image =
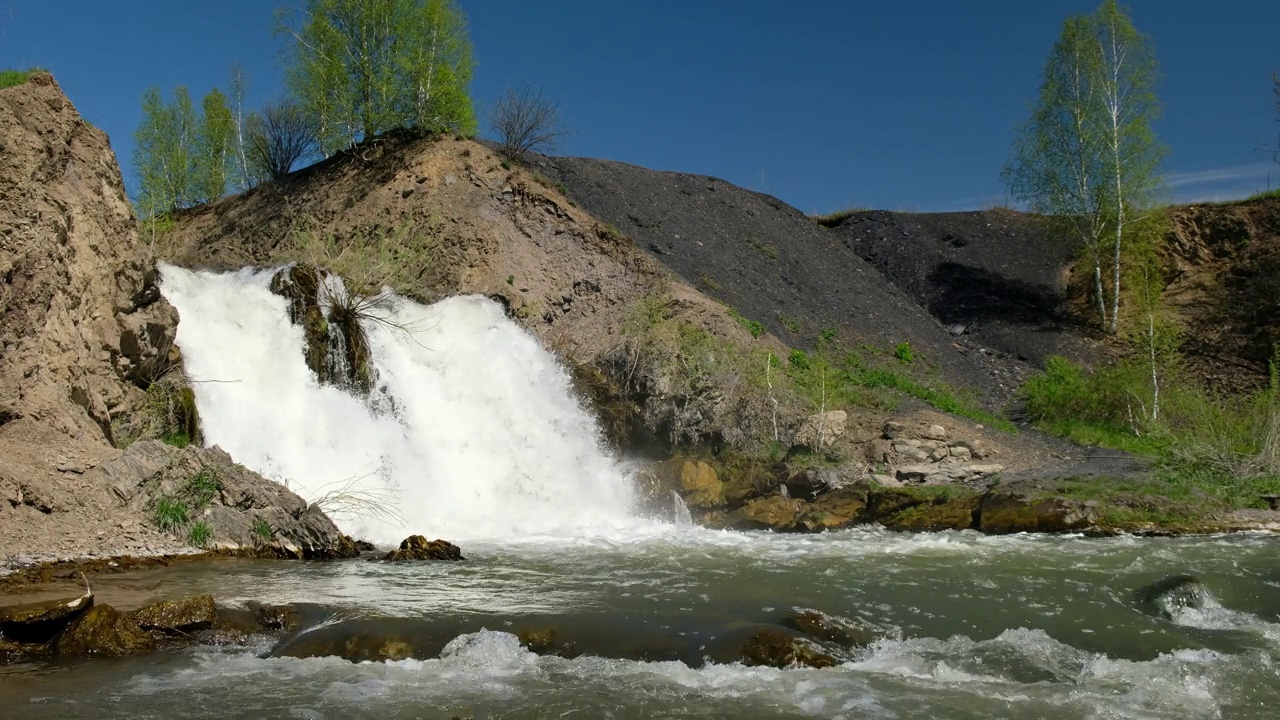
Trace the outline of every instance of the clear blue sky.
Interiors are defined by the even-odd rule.
[[[1005,199],[998,176],[1015,126],[1034,97],[1045,57],[1066,15],[1093,9],[1094,0],[923,0],[907,1],[793,0],[784,4],[730,0],[459,0],[468,17],[478,66],[472,94],[482,109],[506,86],[535,83],[560,100],[574,130],[562,153],[616,159],[655,168],[705,173],[773,194],[810,213],[850,206],[923,210],[975,208]],[[279,44],[272,35],[273,8],[287,0],[0,0],[0,67],[48,66],[85,117],[108,132],[131,184],[130,156],[140,97],[147,86],[187,84],[196,97],[225,81],[230,65],[240,61],[250,73],[252,103],[261,103],[280,92]],[[1129,0],[1136,24],[1155,38],[1164,76],[1161,92],[1166,114],[1157,130],[1170,147],[1169,184],[1178,200],[1240,197],[1280,183],[1280,167],[1258,150],[1279,136],[1269,74],[1280,65],[1280,3],[1275,0]]]

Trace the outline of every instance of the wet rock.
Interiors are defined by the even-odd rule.
[[[272,605],[250,602],[248,606],[258,627],[269,630],[291,632],[297,630],[301,623],[299,614],[296,608],[290,605]]]
[[[1068,498],[1054,497],[1034,497],[1016,493],[998,492],[986,496],[982,501],[980,509],[980,531],[990,534],[1005,534],[1023,532],[1064,532],[1087,529],[1097,521],[1096,504]]]
[[[839,472],[833,469],[825,468],[811,468],[799,472],[793,475],[784,483],[791,498],[804,499],[811,499],[840,487],[844,484]]]
[[[464,559],[458,546],[441,539],[429,541],[422,535],[413,535],[402,541],[399,548],[388,553],[383,559],[389,561],[430,560],[458,561]]]
[[[725,516],[724,525],[732,529],[749,530],[766,530],[789,531],[795,529],[802,511],[807,507],[805,502],[777,495],[753,501]]]
[[[213,627],[217,619],[217,611],[213,597],[208,594],[183,600],[157,602],[134,611],[131,615],[141,628],[173,635],[187,635]]]
[[[1143,588],[1138,591],[1138,601],[1144,612],[1172,621],[1180,611],[1186,609],[1203,610],[1213,598],[1207,587],[1193,576],[1184,574],[1166,578]]]
[[[855,484],[827,493],[814,502],[801,518],[800,523],[807,531],[814,532],[850,527],[863,521],[870,489],[864,484]]]
[[[75,619],[54,641],[54,648],[60,656],[122,656],[143,653],[155,648],[154,640],[129,616],[106,604],[93,606]]]
[[[50,654],[50,649],[47,644],[27,643],[20,643],[0,638],[0,665],[26,662],[44,657]]]
[[[546,628],[532,629],[527,628],[518,630],[516,634],[521,645],[530,651],[538,655],[552,655],[567,658],[573,658],[582,654],[576,650],[576,644],[571,641],[566,641],[559,638],[555,628]]]
[[[785,628],[777,627],[763,627],[751,634],[741,646],[739,650],[743,664],[750,666],[768,666],[778,668],[787,668],[799,666],[815,668],[824,668],[836,666],[839,662],[814,641],[798,636]]]
[[[973,528],[975,521],[974,516],[979,507],[980,497],[975,493],[956,492],[922,499],[918,502],[905,507],[901,506],[896,512],[876,518],[878,522],[888,530],[916,532],[934,532],[948,530],[961,530]]]
[[[865,647],[883,639],[886,635],[883,631],[862,625],[843,617],[833,616],[811,609],[797,609],[788,614],[783,620],[783,624],[816,640],[835,644],[848,649]]]
[[[459,635],[459,629],[453,625],[432,626],[411,618],[369,618],[357,620],[349,620],[320,626],[287,638],[268,653],[270,657],[312,658],[317,657],[339,657],[352,662],[374,662],[397,661],[410,658],[427,659],[437,657],[450,639]]]
[[[689,507],[709,508],[723,505],[725,502],[723,482],[719,479],[715,470],[704,461],[682,461],[680,465],[679,473],[681,494]]]
[[[0,607],[0,636],[10,641],[23,644],[48,642],[81,614],[93,606],[93,596],[88,593],[79,597]]]

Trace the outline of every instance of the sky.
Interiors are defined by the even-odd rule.
[[[1093,10],[1097,0],[793,0],[783,4],[735,0],[458,0],[468,19],[477,65],[471,93],[482,113],[505,88],[534,85],[558,100],[572,132],[556,153],[607,158],[653,168],[711,175],[771,194],[811,214],[852,207],[921,211],[976,209],[1009,201],[999,178],[1014,133],[1035,97],[1045,58],[1067,15]],[[274,9],[300,0],[0,0],[0,67],[48,67],[85,118],[109,134],[131,189],[135,188],[131,158],[141,96],[148,86],[187,85],[196,99],[213,87],[225,87],[233,63],[249,72],[251,106],[278,98],[282,92],[281,40],[272,34]],[[1231,199],[1280,186],[1280,166],[1260,149],[1280,140],[1270,73],[1280,67],[1280,3],[1273,0],[1128,0],[1134,23],[1154,38],[1164,78],[1158,91],[1165,110],[1156,130],[1171,152],[1165,167],[1167,185],[1176,201]]]

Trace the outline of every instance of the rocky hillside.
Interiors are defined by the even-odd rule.
[[[156,413],[173,415],[173,406],[156,408],[174,397],[150,391],[166,378],[180,378],[179,358],[172,346],[178,315],[160,296],[150,249],[141,243],[117,163],[106,136],[83,120],[50,75],[36,72],[27,83],[0,91],[0,564],[56,557],[179,552],[192,550],[187,535],[162,532],[154,525],[151,504],[129,506],[101,473],[151,488],[180,461],[227,475],[236,471],[228,459],[204,457],[204,450],[165,448],[165,459],[143,469],[120,458],[126,443],[159,436]],[[261,541],[311,546],[341,539],[324,514],[321,532],[288,538],[271,531]],[[215,529],[205,540],[212,544],[233,544],[246,538],[233,539]],[[193,514],[221,504],[214,491],[202,507],[188,507]],[[272,484],[255,475],[242,481],[260,489]],[[254,500],[253,507],[276,506]]]

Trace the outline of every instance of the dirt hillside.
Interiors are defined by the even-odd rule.
[[[147,390],[178,362],[172,344],[178,319],[176,311],[159,295],[151,252],[138,240],[137,225],[107,136],[84,121],[50,75],[37,72],[27,83],[0,90],[0,567],[52,558],[183,552],[193,549],[185,542],[152,528],[146,508],[125,506],[119,489],[127,486],[144,498],[166,462],[140,469],[121,450],[129,441],[147,439],[138,428],[150,410]],[[198,449],[160,448],[200,465],[204,458]],[[260,490],[268,483],[250,472],[241,482]],[[318,525],[337,532],[321,512]]]

